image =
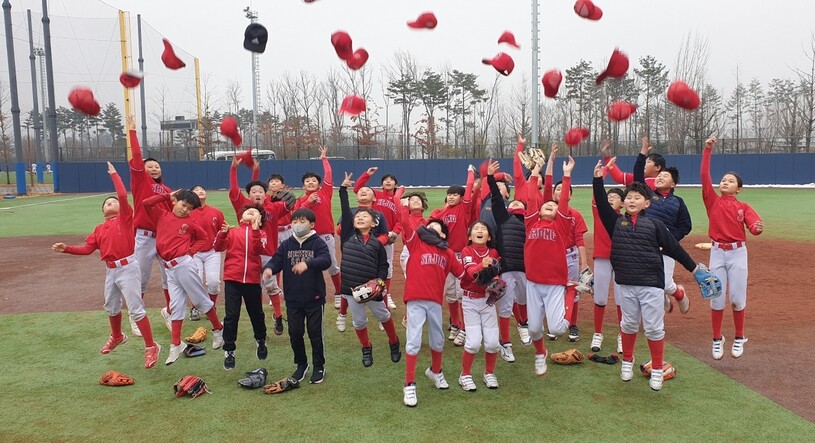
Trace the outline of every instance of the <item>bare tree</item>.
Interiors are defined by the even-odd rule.
[[[341,86],[342,80],[339,72],[332,68],[328,72],[325,79],[322,84],[321,93],[324,102],[328,109],[329,133],[330,145],[337,146],[341,144],[343,140],[342,132],[344,124],[343,117],[338,111],[343,99],[342,87]]]
[[[236,80],[228,80],[226,87],[225,97],[227,108],[227,113],[234,115],[238,115],[240,109],[240,105],[241,99],[243,93],[241,84]]]
[[[809,152],[811,145],[813,131],[815,130],[815,33],[811,33],[809,46],[804,53],[809,62],[809,66],[806,70],[794,69],[799,78],[799,88],[801,99],[800,117],[803,125],[805,146],[806,152]]]
[[[511,101],[513,103],[510,120],[513,132],[526,136],[531,132],[530,100],[528,92],[529,86],[527,76],[522,76],[520,85],[516,85],[512,92]]]
[[[674,78],[683,80],[696,91],[701,91],[706,85],[706,69],[709,58],[709,46],[706,38],[692,34],[687,34],[677,56],[674,71]],[[666,107],[666,129],[668,137],[668,148],[669,152],[681,153],[685,151],[685,146],[689,128],[694,117],[691,113],[675,107]],[[702,101],[707,99],[702,93]]]
[[[388,81],[386,97],[391,99],[401,107],[402,116],[401,140],[403,147],[400,158],[410,158],[410,138],[411,115],[413,110],[419,103],[418,89],[419,73],[418,61],[411,53],[401,51],[396,53],[385,69]]]
[[[9,92],[5,83],[0,80],[0,155],[5,163],[6,179],[7,184],[10,184],[10,162],[12,158],[12,144],[11,135],[8,134],[8,121],[10,117],[5,110],[9,100]]]
[[[500,88],[503,77],[496,72],[492,84],[487,92],[487,97],[483,100],[476,102],[474,106],[475,122],[474,128],[478,130],[477,137],[474,133],[474,149],[475,157],[484,157],[488,155],[487,144],[488,137],[491,126],[496,117],[497,109],[498,97],[500,93]]]

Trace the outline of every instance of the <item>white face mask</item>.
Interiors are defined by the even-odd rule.
[[[294,224],[293,223],[292,228],[294,235],[298,237],[302,237],[308,234],[311,230],[309,224]]]

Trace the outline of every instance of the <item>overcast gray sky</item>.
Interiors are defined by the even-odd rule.
[[[201,68],[222,94],[229,79],[244,82],[245,107],[250,108],[250,53],[242,48],[243,32],[248,22],[241,10],[248,5],[259,13],[259,22],[269,28],[270,42],[261,59],[262,82],[277,78],[284,72],[312,71],[320,80],[329,67],[342,67],[329,42],[331,33],[339,29],[349,31],[356,47],[365,47],[370,53],[369,63],[377,71],[399,50],[412,52],[422,65],[437,69],[446,63],[462,71],[479,74],[484,85],[490,83],[495,71],[479,62],[503,50],[515,58],[516,68],[508,80],[513,85],[524,75],[531,79],[531,0],[318,0],[308,5],[301,0],[238,1],[186,0],[105,0],[108,6],[96,0],[53,0],[49,3],[52,14],[74,17],[64,38],[91,33],[100,40],[116,41],[114,7],[132,12],[134,41],[136,13],[180,48],[200,58]],[[633,67],[640,56],[653,55],[673,70],[682,40],[691,32],[707,39],[710,47],[709,81],[728,95],[735,82],[736,65],[745,84],[755,76],[765,84],[775,77],[792,77],[791,67],[807,67],[804,48],[809,46],[815,22],[815,2],[800,0],[769,1],[653,0],[598,0],[596,4],[604,9],[604,18],[596,23],[575,16],[572,0],[540,0],[541,71],[556,67],[564,70],[584,58],[599,68],[617,46],[631,57]],[[82,40],[80,51],[65,55],[71,62],[59,68],[63,91],[57,91],[58,102],[65,104],[69,83],[80,81],[72,78],[70,70],[95,73],[92,85],[101,89],[103,84],[115,85],[119,70],[118,60],[105,49],[94,49],[94,42]],[[14,0],[16,49],[21,80],[29,84],[26,33],[22,12],[28,7],[39,13],[41,1]],[[435,11],[440,24],[434,31],[412,31],[405,24],[424,11]],[[192,63],[188,59],[186,72],[168,73],[160,66],[147,67],[147,75],[177,76],[189,82]],[[519,50],[495,43],[504,30],[512,30],[523,47]],[[114,90],[99,101],[120,100],[121,93]],[[156,54],[160,53],[160,41],[145,42]],[[4,83],[7,79],[5,53],[1,62]],[[111,18],[97,21],[78,18],[100,16]]]

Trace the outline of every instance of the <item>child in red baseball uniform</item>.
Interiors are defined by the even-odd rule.
[[[735,336],[730,355],[736,359],[743,354],[744,344],[747,340],[744,333],[748,267],[745,228],[753,235],[760,235],[764,229],[762,220],[750,205],[737,200],[737,194],[742,191],[743,181],[735,172],[726,172],[719,183],[720,196],[716,194],[710,172],[710,163],[712,151],[716,141],[716,137],[712,137],[705,142],[700,170],[702,185],[702,195],[709,221],[709,236],[712,241],[710,257],[710,271],[716,275],[727,289],[727,294],[733,313]],[[711,320],[713,332],[712,355],[714,359],[719,360],[723,357],[723,349],[725,341],[722,334],[722,328],[725,303],[725,297],[719,297],[711,300]]]
[[[194,257],[198,263],[200,276],[206,287],[211,300],[215,303],[220,292],[221,276],[221,254],[213,248],[198,252]],[[202,206],[192,212],[191,217],[204,229],[208,237],[207,242],[212,245],[219,230],[225,222],[223,213],[218,209],[206,203],[207,197],[207,190],[201,185],[195,185],[190,189],[198,196]],[[190,311],[190,320],[200,320],[200,314],[193,306]]]
[[[208,236],[201,227],[190,218],[192,211],[201,205],[197,195],[187,190],[179,190],[170,194],[156,195],[145,200],[144,207],[157,226],[156,247],[167,273],[168,288],[170,293],[170,313],[172,343],[166,365],[173,364],[183,352],[186,346],[181,340],[182,325],[186,313],[185,306],[188,298],[198,310],[205,313],[213,327],[213,349],[219,349],[223,344],[223,327],[214,308],[214,304],[205,291],[193,256],[200,251],[209,249]],[[172,211],[164,209],[167,202],[172,202]]]
[[[646,158],[643,172],[645,179],[644,184],[653,190],[656,186],[655,182],[658,175],[666,166],[666,162],[664,158],[661,154],[651,152],[652,148],[648,137],[643,137],[642,141],[640,154]],[[620,170],[616,163],[611,161],[612,157],[609,148],[610,144],[602,144],[601,149],[603,157],[603,162],[608,166],[606,172],[616,183],[627,186],[635,182],[635,178],[633,172],[629,173],[625,173]]]
[[[101,349],[101,354],[108,354],[118,346],[126,342],[129,338],[122,332],[121,303],[124,298],[131,319],[139,328],[145,343],[145,368],[155,367],[161,348],[153,339],[151,326],[145,311],[140,289],[140,271],[134,257],[133,210],[128,203],[126,189],[120,177],[112,164],[108,162],[108,172],[111,176],[117,195],[116,197],[108,197],[104,200],[102,208],[105,222],[97,226],[87,238],[83,246],[67,246],[63,243],[55,243],[51,248],[57,252],[79,255],[89,255],[99,248],[101,260],[106,263],[105,296],[104,307],[109,317],[111,332],[109,339]]]

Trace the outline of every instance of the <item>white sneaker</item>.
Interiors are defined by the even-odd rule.
[[[437,389],[448,389],[449,387],[448,383],[445,378],[442,372],[437,373],[439,374],[434,373],[430,367],[428,367],[425,372],[425,375],[433,381]]]
[[[483,380],[485,384],[488,389],[496,389],[500,386],[499,385],[497,378],[493,373],[485,373],[483,376]]]
[[[170,365],[174,363],[183,353],[187,345],[183,342],[178,345],[170,345],[169,355],[165,363],[166,365]]]
[[[472,392],[477,390],[477,387],[474,382],[471,375],[460,375],[458,382],[462,389],[466,391]]]
[[[724,352],[723,350],[725,341],[725,339],[723,338],[719,340],[713,340],[712,345],[712,357],[716,360],[722,360]],[[735,347],[735,342],[734,345]]]
[[[456,336],[458,335],[459,329],[458,327],[452,326],[450,329],[450,333],[448,336],[448,340],[453,341],[451,340],[455,340]]]
[[[591,343],[590,348],[592,352],[597,352],[601,351],[604,337],[602,333],[594,333],[592,339]]]
[[[417,398],[416,387],[415,383],[411,383],[411,384],[403,388],[403,401],[406,406],[411,407],[415,407],[417,404]]]
[[[650,388],[655,391],[659,391],[661,388],[663,383],[663,379],[664,373],[663,369],[657,369],[659,370],[652,369],[649,382]]]
[[[387,297],[387,305],[388,309],[392,311],[396,310],[396,306],[395,302],[394,302],[391,294],[389,293],[388,292],[386,299]]]
[[[558,336],[557,335],[549,334],[551,333],[546,333],[546,336],[548,340],[553,341],[557,340]]]
[[[338,314],[336,322],[336,326],[339,332],[345,332],[347,327],[346,325],[347,319],[347,315],[339,314]]]
[[[633,372],[634,362],[633,360],[629,362],[623,360],[622,362],[620,375],[622,380],[628,382],[633,378]]]
[[[527,326],[518,326],[518,331],[520,340],[523,345],[530,345],[532,342],[532,340]]]
[[[337,311],[338,310],[341,308],[341,303],[342,295],[338,294],[334,294],[334,307]]]
[[[383,324],[382,323],[378,323],[378,327],[380,331],[384,331],[384,329],[385,329]]]
[[[138,326],[132,317],[128,316],[131,328],[132,334],[135,336],[142,337],[142,334]]]
[[[617,353],[621,356],[623,352],[623,350],[621,334],[618,334],[617,339]]]
[[[511,343],[507,343],[502,345],[500,349],[500,354],[503,360],[509,363],[515,362],[515,357],[513,352]]]
[[[224,342],[223,337],[223,329],[219,330],[213,330],[213,343],[212,345],[215,350],[219,349],[223,346]]]
[[[744,343],[749,340],[746,338],[735,338],[731,350],[731,356],[734,358],[739,358],[743,354],[744,350]]]
[[[457,346],[462,346],[465,344],[466,338],[466,330],[464,329],[459,329],[457,334],[454,340],[454,345]]]
[[[164,320],[166,326],[169,331],[172,332],[172,322],[170,318],[170,315],[166,307],[161,309],[160,313]]]
[[[542,376],[546,373],[548,369],[547,365],[547,361],[546,361],[548,353],[546,354],[535,354],[535,372],[537,376]]]

